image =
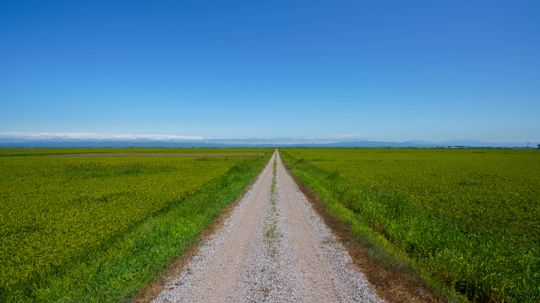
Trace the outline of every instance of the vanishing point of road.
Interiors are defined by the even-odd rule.
[[[245,196],[239,201],[224,221],[222,226],[200,245],[196,253],[186,262],[179,275],[167,281],[163,291],[152,302],[229,302],[233,303],[248,302],[384,302],[375,292],[364,276],[353,263],[349,255],[337,238],[312,207],[284,166],[277,150]]]

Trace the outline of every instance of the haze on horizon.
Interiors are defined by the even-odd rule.
[[[295,138],[319,140],[329,138],[406,141],[411,140],[477,140],[491,142],[540,142],[540,1],[454,1],[443,3],[431,1],[380,1],[374,2],[344,1],[274,1],[270,2],[242,1],[227,2],[217,1],[94,1],[87,3],[67,1],[1,1],[0,12],[0,136],[16,133],[28,136],[43,134],[95,134],[103,136],[174,136],[190,138]]]

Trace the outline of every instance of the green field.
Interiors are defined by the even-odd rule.
[[[263,152],[263,150],[258,148],[186,148],[147,148],[134,147],[130,148],[0,148],[0,157],[19,156],[27,156],[46,155],[55,156],[64,155],[111,154],[109,155],[120,154],[124,155],[127,154],[143,155],[154,154],[205,154],[259,154]]]
[[[0,301],[117,301],[133,296],[170,262],[196,240],[198,235],[222,210],[239,196],[262,168],[270,156],[269,150],[229,149],[0,149]],[[123,154],[121,157],[86,155],[91,153],[108,154]],[[188,156],[152,156],[152,154],[191,154]],[[221,156],[208,156],[209,152]],[[61,154],[86,154],[78,156]]]
[[[470,301],[485,302],[540,302],[540,152],[533,150],[481,149],[451,150],[447,149],[282,149],[282,155],[293,174],[320,198],[331,214],[346,222],[361,241],[370,246],[378,258],[417,270],[433,285],[453,296],[466,296]]]

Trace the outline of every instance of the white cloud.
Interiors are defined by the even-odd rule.
[[[359,134],[341,134],[325,136],[302,138],[289,137],[271,138],[250,138],[228,137],[209,137],[185,135],[159,134],[116,134],[88,132],[0,132],[0,139],[5,140],[44,141],[48,140],[71,141],[81,140],[96,141],[138,141],[142,140],[153,141],[208,141],[216,143],[241,143],[274,144],[319,143],[331,143],[346,140],[350,140],[359,138]]]
[[[31,140],[102,140],[106,141],[113,140],[119,141],[126,140],[126,141],[133,140],[167,141],[200,141],[205,139],[204,137],[200,136],[176,135],[164,134],[137,135],[131,134],[114,134],[82,132],[64,132],[66,133],[56,132],[0,132],[0,139]]]

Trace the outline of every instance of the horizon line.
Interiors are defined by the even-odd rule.
[[[348,135],[343,135],[311,137],[229,137],[188,135],[168,134],[123,134],[90,132],[0,132],[0,140],[13,141],[39,142],[54,141],[93,141],[97,142],[122,141],[176,142],[188,142],[199,143],[210,142],[214,143],[227,142],[242,141],[246,143],[251,141],[255,144],[267,143],[274,144],[325,144],[355,142],[377,142],[400,143],[431,144],[463,143],[508,144],[533,145],[540,144],[540,139],[511,141],[476,139],[425,140],[423,139],[377,139]]]

